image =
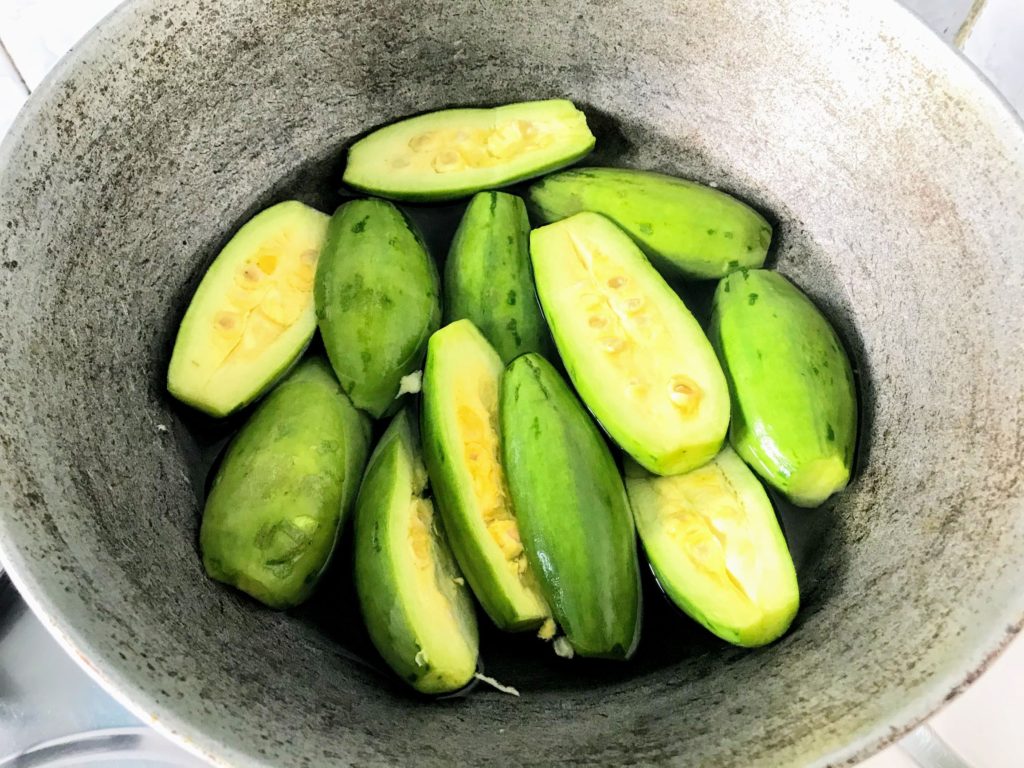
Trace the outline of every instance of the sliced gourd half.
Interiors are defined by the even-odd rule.
[[[721,447],[729,422],[729,394],[721,366],[700,325],[627,234],[603,215],[583,212],[531,232],[531,253],[538,295],[562,358],[580,396],[616,442],[645,468],[658,474],[675,474],[692,469],[710,460]]]
[[[472,322],[464,318],[436,332],[430,339],[424,378],[423,413],[424,453],[435,495],[453,551],[476,596],[497,626],[512,631],[536,627],[550,614],[524,550],[501,459],[498,405],[500,379],[503,368],[500,357]]]
[[[442,693],[462,689],[473,677],[477,667],[478,635],[472,599],[446,541],[444,531],[428,495],[428,476],[422,460],[415,420],[407,407],[394,418],[371,457],[355,507],[355,582],[362,612],[371,639],[382,657],[403,680],[423,693]]]
[[[379,196],[403,200],[438,200],[459,198],[478,191],[504,186],[563,167],[587,155],[594,148],[595,138],[588,127],[585,115],[568,100],[546,100],[510,104],[494,108],[471,108],[442,110],[399,121],[375,131],[353,144],[349,151],[343,181],[350,186]]]
[[[326,235],[329,216],[297,201],[287,201],[262,211],[244,225],[226,245],[208,269],[194,295],[179,328],[168,371],[167,388],[174,397],[213,416],[225,416],[256,399],[286,371],[307,346],[316,328],[313,293],[316,266]]]
[[[733,450],[727,446],[709,463],[686,474],[669,477],[652,476],[634,464],[627,467],[626,486],[640,538],[662,588],[681,609],[719,637],[740,646],[757,647],[779,638],[790,626],[799,606],[799,590],[794,566],[772,505],[759,481]]]

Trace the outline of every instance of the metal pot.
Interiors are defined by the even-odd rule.
[[[543,2],[272,0],[137,0],[119,9],[66,59],[32,98],[0,150],[0,555],[20,590],[61,641],[104,685],[160,729],[217,762],[242,766],[640,764],[720,766],[848,765],[873,751],[956,695],[1022,625],[1024,594],[1024,130],[975,73],[906,11],[882,1],[626,0]],[[849,342],[859,369],[864,415],[861,464],[851,488],[823,509],[787,519],[803,586],[803,609],[791,633],[768,649],[745,651],[724,647],[681,622],[649,622],[638,662],[620,666],[574,664],[485,637],[487,668],[524,692],[518,699],[483,691],[443,704],[412,698],[364,657],[348,610],[346,553],[311,608],[289,614],[270,612],[206,579],[195,544],[204,465],[214,437],[166,396],[163,383],[170,342],[191,289],[227,235],[258,208],[288,195],[331,206],[347,140],[371,126],[442,105],[508,102],[556,95],[584,104],[600,140],[597,161],[657,169],[721,185],[777,218],[775,263],[826,308]]]

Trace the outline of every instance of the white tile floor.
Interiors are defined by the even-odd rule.
[[[898,747],[892,747],[859,764],[858,768],[920,768],[922,767]]]
[[[28,95],[28,90],[18,71],[14,67],[13,63],[4,50],[0,49],[0,137],[4,134]]]
[[[988,0],[963,48],[964,52],[1001,91],[1020,114],[1024,115],[1024,0]],[[1017,765],[1024,764],[1022,759]]]
[[[980,679],[960,697],[931,719],[930,726],[945,740],[954,747],[969,764],[978,768],[1021,768],[1024,764],[1024,638],[1018,638]],[[874,765],[868,762],[864,768],[897,768],[897,766]]]
[[[949,42],[953,41],[970,10],[973,0],[902,0],[903,4],[920,16],[935,30]]]
[[[30,91],[39,84],[56,61],[100,19],[118,5],[121,0],[0,0],[0,137],[6,130]],[[971,689],[933,718],[930,726],[975,768],[1022,768],[1024,759],[1024,639],[1015,643]],[[963,46],[964,52],[996,85],[1020,113],[1024,115],[1024,0],[975,0],[984,6]],[[921,16],[948,41],[953,41],[971,6],[973,0],[904,0],[905,4]],[[861,768],[915,768],[918,764],[895,746],[861,764]]]
[[[0,0],[0,37],[10,56],[15,62],[29,90],[36,88],[54,64],[98,21],[120,4],[120,0]]]

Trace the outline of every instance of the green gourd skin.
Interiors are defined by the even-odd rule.
[[[857,430],[857,399],[851,364],[833,327],[806,295],[779,273],[767,270],[742,270],[723,278],[716,290],[709,333],[729,382],[733,402],[730,441],[738,454],[768,483],[800,507],[816,507],[847,485],[852,468]]]
[[[562,378],[545,359],[531,352],[513,361],[502,378],[500,412],[504,464],[524,546],[555,619],[576,654],[585,656],[628,660],[639,641],[641,593],[634,526],[621,476],[604,438]]]
[[[355,405],[378,418],[396,409],[401,379],[421,368],[428,338],[439,327],[441,316],[439,280],[435,264],[406,217],[386,200],[354,200],[339,207],[331,219],[315,282],[316,314],[325,349],[340,383]]]
[[[583,211],[603,214],[616,223],[634,239],[659,270],[668,277],[680,275],[692,279],[716,279],[742,267],[755,268],[763,265],[771,242],[773,228],[762,215],[741,201],[717,189],[694,182],[662,174],[629,169],[584,167],[571,169],[544,178],[530,187],[528,195],[531,208],[542,222],[550,223]]]
[[[370,420],[350,404],[326,362],[315,357],[299,365],[262,402],[232,442],[213,481],[205,507],[200,532],[200,544],[204,565],[211,578],[230,584],[273,608],[293,607],[308,598],[328,564],[356,494],[369,449]]]
[[[550,336],[536,297],[529,255],[530,226],[525,205],[520,197],[500,192],[481,192],[472,198],[452,241],[445,267],[444,279],[445,313],[447,324],[463,318],[471,320],[496,350],[506,364],[519,355],[530,351],[550,355],[553,351]]]

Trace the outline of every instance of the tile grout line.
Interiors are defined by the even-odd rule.
[[[0,39],[0,56],[5,57],[16,74],[22,86],[27,94],[31,94],[31,90],[26,81],[24,76],[18,67],[2,39]]]
[[[967,14],[957,32],[952,42],[953,46],[958,50],[962,51],[975,26],[978,19],[987,3],[987,0],[973,0],[972,4]]]

